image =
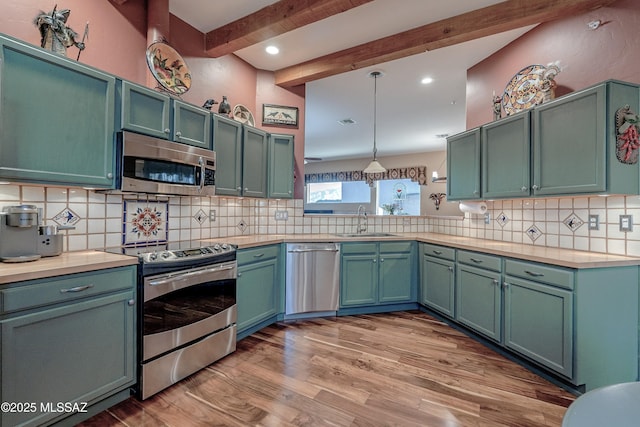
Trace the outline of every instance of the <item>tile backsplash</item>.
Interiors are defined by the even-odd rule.
[[[45,223],[76,227],[65,231],[64,251],[110,248],[125,245],[140,245],[166,241],[192,240],[256,234],[294,234],[347,233],[356,231],[357,216],[303,216],[303,200],[258,199],[226,197],[161,197],[142,195],[137,197],[97,193],[84,189],[9,184],[0,186],[0,208],[7,205],[30,204],[42,208]],[[595,196],[539,199],[519,199],[487,202],[488,224],[484,215],[466,213],[464,218],[440,217],[379,216],[368,218],[368,230],[378,232],[432,232],[543,246],[634,256],[640,256],[640,225],[634,226],[633,221],[640,221],[640,196]],[[620,231],[620,215],[631,215],[631,231]],[[590,229],[590,216],[598,216],[598,230]],[[287,220],[276,220],[276,212],[280,217],[284,211]]]

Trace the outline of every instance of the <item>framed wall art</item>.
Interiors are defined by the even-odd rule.
[[[267,104],[263,104],[263,118],[262,125],[278,125],[296,127],[298,126],[298,108],[296,107],[284,106]]]

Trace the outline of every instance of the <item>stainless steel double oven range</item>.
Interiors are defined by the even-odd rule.
[[[180,242],[166,248],[138,249],[139,266],[138,271],[138,386],[137,395],[140,399],[145,399],[234,351],[236,347],[236,280],[237,274],[236,247],[230,244],[218,244],[203,247],[189,242]]]

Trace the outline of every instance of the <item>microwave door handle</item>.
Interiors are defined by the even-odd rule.
[[[198,160],[198,163],[200,167],[200,175],[199,192],[202,192],[204,188],[205,180],[205,170],[204,159],[200,156]]]

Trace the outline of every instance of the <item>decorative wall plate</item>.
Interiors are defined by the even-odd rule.
[[[247,124],[251,126],[255,126],[255,122],[254,117],[250,110],[243,105],[238,103],[233,109],[232,113],[235,120],[240,122],[244,124]]]
[[[146,58],[148,66],[153,76],[164,89],[174,94],[179,95],[189,91],[191,84],[191,75],[189,69],[181,56],[170,46],[163,42],[156,42],[149,46],[146,53]]]
[[[540,89],[539,81],[541,80],[546,67],[542,65],[531,65],[524,68],[514,75],[505,88],[502,100],[503,107],[507,116],[529,108],[542,103],[545,94]]]

